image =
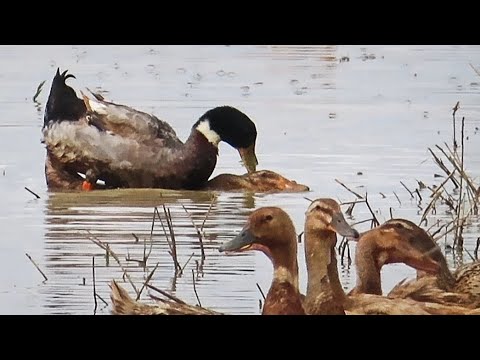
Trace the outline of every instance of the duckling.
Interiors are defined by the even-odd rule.
[[[310,190],[308,186],[296,183],[296,181],[290,180],[275,172],[267,170],[261,170],[254,172],[245,174],[240,176],[232,174],[221,174],[208,181],[207,185],[201,189],[203,190],[232,191],[272,192],[305,192]]]
[[[435,262],[413,247],[409,248],[409,243],[399,245],[396,237],[389,236],[374,247],[372,234],[358,236],[356,232],[348,226],[344,220],[337,202],[332,199],[318,199],[311,203],[306,213],[305,240],[305,252],[308,275],[307,293],[304,303],[307,314],[342,314],[342,309],[345,314],[388,314],[392,315],[407,314],[415,315],[442,314],[470,314],[473,310],[459,306],[446,306],[439,304],[426,302],[422,303],[411,299],[391,299],[378,294],[378,279],[382,265],[394,262],[406,262],[424,270],[432,271],[439,268]],[[358,239],[359,245],[363,240],[367,240],[367,246],[356,253],[356,264],[358,277],[356,289],[347,296],[341,286],[336,265],[336,254],[335,250],[336,236],[334,231],[346,233],[350,238]],[[365,294],[360,291],[366,287],[361,284],[366,284],[375,289],[376,294]],[[339,224],[340,228],[335,229],[335,224]],[[390,239],[393,244],[388,244]]]
[[[111,290],[112,314],[115,315],[220,315],[222,314],[203,307],[189,305],[183,302],[168,300],[163,300],[152,305],[137,301],[131,298],[126,290],[121,287],[114,279],[109,285]]]
[[[273,279],[263,306],[262,315],[304,315],[305,311],[302,305],[298,283],[297,237],[292,220],[286,212],[277,207],[262,207],[251,213],[242,231],[232,240],[223,244],[219,249],[220,252],[240,252],[252,250],[262,251],[273,263]]]
[[[392,231],[397,232],[396,236],[412,243],[416,246],[418,250],[428,255],[431,260],[437,263],[439,270],[433,274],[430,272],[425,273],[421,269],[417,269],[418,278],[407,282],[403,281],[393,288],[388,296],[392,298],[409,298],[421,301],[436,302],[444,304],[461,304],[465,306],[476,308],[480,308],[480,262],[477,261],[460,266],[453,274],[448,267],[445,257],[435,242],[425,230],[412,222],[404,219],[394,219],[386,222],[382,227],[387,226],[392,227]],[[372,229],[371,234],[376,234],[383,229]]]
[[[248,172],[254,172],[258,163],[255,151],[255,144],[257,136],[256,126],[250,118],[238,109],[228,106],[220,106],[209,110],[194,123],[189,138],[183,143],[170,125],[154,116],[134,109],[130,107],[106,101],[100,96],[78,98],[74,90],[66,84],[66,80],[75,77],[66,71],[62,73],[57,69],[46,106],[42,131],[47,151],[46,170],[47,184],[49,188],[71,188],[70,182],[77,177],[77,173],[85,173],[91,168],[105,184],[107,188],[118,187],[185,189],[197,189],[205,185],[216,165],[219,143],[223,140],[239,151],[241,159]]]

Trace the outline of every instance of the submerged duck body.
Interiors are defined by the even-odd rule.
[[[134,109],[127,106],[105,101],[101,96],[78,98],[75,91],[64,82],[74,75],[61,73],[57,70],[48,99],[44,118],[43,139],[47,149],[46,176],[49,188],[78,188],[78,181],[82,182],[77,173],[85,173],[89,170],[94,173],[96,178],[104,181],[107,188],[123,187],[140,188],[195,189],[205,185],[216,165],[219,142],[225,141],[238,150],[245,166],[249,172],[255,171],[257,163],[255,152],[255,145],[257,133],[255,125],[248,116],[233,107],[221,106],[208,111],[198,119],[193,126],[189,138],[183,143],[170,125],[154,116]]]
[[[297,183],[296,181],[290,180],[275,172],[268,170],[262,170],[241,175],[227,174],[221,174],[209,180],[203,190],[233,191],[271,192],[304,192],[310,190],[308,186]]]

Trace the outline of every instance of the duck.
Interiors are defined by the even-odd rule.
[[[393,299],[382,295],[378,285],[382,266],[388,264],[402,262],[421,270],[435,273],[439,268],[437,263],[430,258],[421,250],[403,237],[397,237],[391,229],[397,226],[391,223],[383,228],[383,233],[379,231],[368,231],[360,234],[350,227],[345,221],[339,205],[334,199],[322,198],[313,201],[306,212],[305,229],[305,256],[308,276],[307,291],[303,304],[308,315],[356,315],[363,314],[400,315],[461,314],[473,314],[472,309],[461,306],[446,306],[441,304],[426,302],[421,302],[411,299]],[[354,289],[347,294],[343,289],[338,275],[335,246],[337,233],[345,234],[358,243],[355,258],[355,262],[357,270],[357,283]]]
[[[407,281],[403,280],[398,284],[389,292],[388,296],[392,298],[408,298],[423,301],[434,302],[444,304],[460,304],[467,307],[474,308],[480,308],[480,261],[475,261],[462,265],[453,272],[449,268],[446,260],[440,248],[428,233],[418,225],[406,219],[395,219],[387,221],[381,227],[391,227],[396,236],[410,242],[414,241],[418,249],[429,256],[439,266],[439,271],[434,273],[426,272],[421,269],[417,269],[417,278]],[[373,230],[370,233],[375,234],[383,229]]]
[[[343,298],[343,291],[339,281],[335,251],[335,245],[337,241],[337,233],[342,236],[354,238],[359,238],[359,233],[347,223],[344,217],[339,204],[334,199],[328,198],[319,198],[311,203],[306,212],[304,232],[305,240],[304,252],[308,278],[306,294],[303,303],[307,313],[317,315],[341,315],[345,314],[344,308],[342,302],[337,301],[338,298]],[[342,291],[336,295],[332,291]],[[336,284],[331,284],[331,282],[336,282]]]
[[[299,289],[297,253],[297,237],[294,225],[288,214],[283,210],[277,207],[261,207],[250,214],[244,227],[233,239],[222,244],[219,248],[219,252],[234,253],[256,250],[260,251],[269,257],[273,265],[273,279],[263,305],[262,315],[306,315],[303,307]],[[112,314],[135,315],[174,314],[200,314],[204,315],[219,314],[208,309],[193,306],[169,300],[164,300],[160,303],[154,304],[146,304],[132,299],[125,290],[112,280],[111,287]]]
[[[289,216],[282,209],[275,207],[259,208],[250,215],[246,225],[236,237],[219,248],[219,252],[240,252],[254,250],[262,251],[272,260],[274,271],[272,283],[264,303],[262,314],[313,315],[414,315],[473,314],[480,315],[480,310],[458,305],[423,302],[407,298],[391,298],[382,295],[377,286],[365,286],[365,284],[377,284],[382,266],[390,263],[403,262],[420,270],[432,273],[439,270],[438,264],[428,256],[414,238],[398,237],[395,230],[400,228],[396,219],[379,227],[360,234],[346,222],[338,204],[334,199],[322,198],[312,202],[306,212],[305,227],[305,254],[308,276],[307,291],[305,295],[301,294],[298,287],[298,267],[295,228]],[[134,300],[114,288],[112,283],[112,293],[113,313],[142,314],[189,314],[193,311],[203,311],[205,315],[210,314],[208,309],[198,310],[198,307],[178,306],[178,302],[164,301],[160,304],[149,305]],[[358,241],[355,258],[358,279],[355,288],[347,294],[343,290],[338,274],[335,247],[337,233]]]
[[[270,193],[281,192],[306,192],[311,191],[309,187],[305,185],[297,183],[296,181],[287,179],[280,174],[270,170],[259,170],[259,171],[238,175],[223,173],[209,180],[202,190],[207,190],[231,192],[238,191],[248,191],[258,193],[262,193],[266,192]]]
[[[250,213],[246,224],[238,235],[233,239],[221,245],[219,249],[220,252],[242,252],[255,250],[263,252],[271,261],[273,265],[273,279],[263,304],[262,315],[306,315],[299,289],[297,251],[297,237],[294,225],[289,215],[279,207],[262,207]]]
[[[430,274],[437,274],[440,269],[438,262],[431,257],[428,249],[425,249],[422,238],[414,236],[410,236],[409,230],[413,223],[403,219],[391,219],[373,229],[365,232],[358,238],[353,239],[357,241],[356,248],[355,261],[357,277],[357,283],[350,293],[353,294],[368,294],[383,295],[381,283],[381,270],[384,265],[396,263],[403,263],[417,270]]]
[[[242,192],[265,193],[276,193],[283,192],[288,193],[307,192],[311,189],[306,185],[300,184],[293,180],[288,179],[276,172],[269,170],[259,170],[251,173],[246,173],[242,175],[238,175],[227,173],[220,174],[211,179],[204,185],[196,190],[201,191]],[[89,168],[85,175],[85,179],[72,179],[69,183],[77,182],[74,188],[80,188],[84,191],[100,190],[107,188],[102,184],[96,183],[96,174]]]
[[[49,189],[85,189],[94,188],[97,180],[102,180],[107,188],[155,188],[195,190],[205,185],[216,166],[219,143],[223,141],[227,143],[238,151],[247,172],[255,172],[258,162],[255,150],[257,134],[255,123],[244,113],[238,109],[227,105],[213,108],[205,112],[193,125],[190,135],[186,141],[182,142],[168,123],[154,116],[128,106],[107,101],[100,95],[92,92],[92,96],[87,96],[82,91],[82,98],[78,97],[74,89],[65,83],[75,75],[58,69],[53,79],[45,110],[42,134],[47,153],[45,168],[46,181]],[[90,171],[89,178],[82,179],[78,174],[85,174]]]

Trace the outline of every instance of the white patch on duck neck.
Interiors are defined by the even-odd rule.
[[[297,278],[292,274],[290,270],[283,266],[278,266],[274,271],[274,278],[276,281],[283,282],[287,282],[291,284],[297,288],[298,290],[298,278]]]
[[[216,147],[218,147],[218,145],[221,140],[220,136],[215,131],[210,128],[210,121],[207,119],[205,119],[199,123],[196,127],[196,130],[203,134],[207,140],[211,143]]]

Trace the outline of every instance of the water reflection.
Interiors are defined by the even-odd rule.
[[[251,274],[253,270],[253,256],[245,256],[232,262],[230,258],[218,253],[217,246],[241,228],[250,210],[255,207],[255,196],[249,193],[219,194],[208,192],[185,192],[154,190],[122,190],[118,191],[100,191],[88,193],[51,193],[47,201],[45,217],[45,266],[49,272],[50,284],[42,288],[45,310],[49,313],[89,313],[93,308],[92,259],[95,255],[97,293],[108,302],[108,284],[111,279],[124,279],[122,269],[112,256],[106,256],[106,252],[93,243],[92,239],[109,245],[127,271],[136,287],[140,288],[144,280],[158,263],[152,284],[160,288],[169,291],[187,301],[196,301],[192,292],[192,270],[194,270],[197,290],[202,296],[202,303],[223,311],[238,307],[238,313],[251,312],[256,303],[255,298],[249,305],[249,291],[231,280],[231,274]],[[154,207],[158,207],[165,230],[169,235],[162,204],[170,210],[179,264],[184,267],[183,274],[177,274],[159,218],[155,222],[152,240],[150,236]],[[191,218],[202,234],[205,257],[203,267],[199,267],[202,261],[199,238]],[[142,266],[141,261],[150,251],[146,266]],[[108,307],[99,307],[99,312],[108,311]],[[236,300],[232,299],[233,294],[241,294]],[[84,302],[91,302],[91,310]]]

